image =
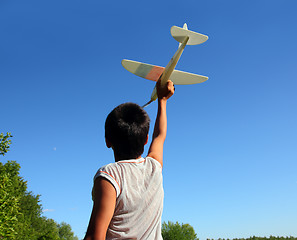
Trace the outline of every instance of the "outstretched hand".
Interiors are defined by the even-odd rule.
[[[168,80],[164,86],[161,86],[161,82],[159,79],[156,85],[157,87],[157,94],[159,99],[167,100],[168,99],[174,94],[175,88],[173,82],[170,80]]]

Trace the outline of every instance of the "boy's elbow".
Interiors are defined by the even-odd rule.
[[[87,232],[83,240],[94,240],[95,239],[93,234],[91,234]]]
[[[167,131],[160,131],[156,133],[153,135],[153,138],[157,138],[161,140],[165,141],[167,133]]]
[[[92,238],[89,234],[87,237],[87,235],[82,239],[85,240],[92,240]]]
[[[160,140],[159,141],[163,143],[163,145],[166,139],[166,131],[165,133],[161,133],[158,137]]]
[[[87,232],[84,239],[82,240],[105,240],[106,238],[105,234],[99,234],[89,233]]]
[[[93,235],[88,235],[90,236],[84,236],[86,237],[82,240],[104,240],[107,238],[103,237],[97,237]]]

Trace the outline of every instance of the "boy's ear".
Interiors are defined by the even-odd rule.
[[[111,148],[112,147],[112,143],[111,145],[110,141],[105,138],[105,140],[107,148]]]
[[[144,145],[146,145],[148,142],[148,136],[149,138],[148,134],[147,137],[146,141]]]

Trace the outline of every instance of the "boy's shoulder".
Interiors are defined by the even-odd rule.
[[[160,162],[153,158],[149,156],[148,155],[145,159],[150,162],[154,165],[158,166],[161,170],[162,168],[162,164],[161,166]]]
[[[114,187],[116,191],[116,196],[118,197],[121,192],[121,172],[120,172],[116,163],[116,162],[114,163],[110,163],[99,168],[93,178],[93,182],[95,183],[95,180],[100,177],[101,177],[109,181]],[[94,193],[94,192],[92,189],[92,197]]]
[[[100,167],[97,171],[94,177],[94,180],[99,176],[105,173],[106,174],[110,175],[114,175],[114,173],[118,171],[118,166],[117,162],[112,162],[114,163],[109,163],[105,165]]]
[[[151,165],[156,166],[162,169],[162,167],[160,163],[155,159],[151,157],[148,156],[144,158],[142,157],[138,159],[135,159],[123,160],[115,162],[109,163],[101,167],[100,167],[95,176],[100,172],[112,173],[115,171],[120,171],[120,169],[124,168],[128,167],[127,168],[135,166],[142,166]]]

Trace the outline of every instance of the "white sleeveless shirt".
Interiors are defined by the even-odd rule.
[[[156,160],[150,157],[128,160],[124,160],[109,164],[99,169],[94,178],[94,180],[98,177],[105,177],[115,188],[117,197],[116,202],[115,211],[107,231],[106,239],[132,239],[161,240],[161,219],[163,208],[163,203],[164,193],[163,189],[162,168],[160,163]]]

